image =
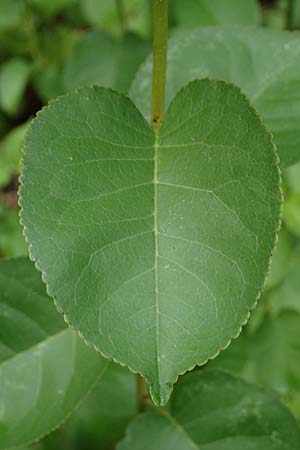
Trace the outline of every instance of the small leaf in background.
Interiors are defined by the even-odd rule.
[[[289,189],[293,192],[295,192],[300,194],[300,162],[288,168],[284,171],[284,178],[287,184]]]
[[[257,0],[185,0],[184,2],[181,0],[174,0],[174,14],[176,22],[180,27],[192,28],[215,25],[259,25],[261,20],[259,6]]]
[[[39,41],[40,51],[42,56],[39,68],[36,72],[33,82],[36,90],[38,94],[45,103],[65,93],[62,81],[62,72],[66,61],[70,56],[74,47],[82,37],[82,31],[73,29],[65,26],[59,26],[52,30],[45,30],[39,34]],[[73,75],[77,76],[77,73]]]
[[[298,450],[300,446],[300,431],[298,423],[287,408],[272,394],[255,385],[247,383],[224,372],[206,369],[186,375],[176,386],[168,411],[153,410],[137,417],[128,428],[127,437],[117,446],[117,450],[173,450],[231,450]]]
[[[16,208],[10,208],[0,199],[0,256],[12,257],[23,256],[27,255],[28,251],[28,247],[25,241],[23,234],[23,230],[19,222],[19,210]]]
[[[0,188],[1,188],[9,183],[13,176],[18,175],[20,171],[20,167],[21,151],[24,141],[25,134],[28,128],[29,123],[25,123],[15,128],[7,134],[0,144]]]
[[[109,366],[95,389],[93,389],[75,412],[70,421],[66,426],[69,434],[76,445],[81,450],[111,450],[114,446],[125,434],[125,429],[129,422],[137,413],[136,386],[136,375],[131,373],[128,369],[119,366],[111,362]]]
[[[300,312],[284,310],[275,316],[267,315],[259,330],[252,339],[251,344],[251,352],[253,352],[253,359],[255,363],[255,375],[256,381],[265,385],[269,385],[283,395],[292,394],[296,393],[300,398],[300,346],[299,341],[300,319]]]
[[[86,346],[76,333],[68,328],[55,309],[51,300],[47,295],[40,275],[27,258],[0,261],[0,413],[0,450],[28,444],[45,435],[63,422],[100,378],[107,364],[95,351]]]
[[[136,388],[136,376],[127,369],[117,365],[111,362],[97,384],[75,410],[71,417],[64,425],[37,444],[33,446],[32,450],[112,450],[118,441],[125,436],[125,431],[128,424],[137,413]]]
[[[291,256],[289,263],[287,264],[288,270],[286,276],[283,281],[278,288],[272,291],[269,295],[269,301],[272,307],[272,310],[277,312],[285,309],[289,309],[300,312],[300,278],[299,274],[300,262],[300,248],[299,244],[294,250]],[[298,335],[300,340],[300,327]]]
[[[288,195],[284,203],[283,208],[283,219],[285,223],[288,230],[296,236],[300,237],[300,193],[294,192]]]
[[[0,32],[6,31],[12,28],[18,27],[23,17],[24,12],[25,8],[25,4],[24,0],[0,0]]]
[[[278,236],[278,242],[272,258],[271,266],[271,270],[267,279],[266,289],[272,288],[280,283],[283,279],[287,273],[289,269],[290,258],[292,254],[293,246],[293,240],[291,236],[284,227],[282,228]]]
[[[300,25],[300,1],[298,0],[286,0],[287,7],[288,11],[288,15],[287,28],[291,30],[294,30],[299,29]]]
[[[178,375],[197,364],[203,364],[238,335],[263,286],[278,226],[281,201],[278,171],[274,147],[258,116],[237,88],[222,82],[203,80],[191,83],[176,96],[169,109],[156,141],[152,130],[130,100],[123,96],[102,88],[87,88],[66,96],[44,109],[33,123],[27,138],[21,188],[22,220],[27,238],[31,245],[31,256],[37,260],[39,268],[44,271],[50,292],[70,323],[104,354],[143,374],[151,385],[154,402],[165,404]]]
[[[168,45],[168,64],[166,102],[166,107],[180,88],[193,79],[208,77],[230,81],[241,87],[261,115],[268,128],[273,134],[281,162],[281,167],[286,167],[300,160],[300,101],[299,96],[294,94],[300,89],[300,43],[299,36],[295,33],[277,33],[272,30],[231,27],[221,27],[179,32],[175,32]],[[152,54],[141,67],[131,88],[130,95],[145,117],[149,117],[151,103],[152,59]]]
[[[278,0],[274,3],[271,2],[265,6],[262,11],[263,15],[263,22],[264,26],[268,27],[274,30],[279,31],[285,30],[287,25],[288,10],[288,6],[291,4],[290,0]]]
[[[20,58],[14,58],[0,65],[0,108],[7,114],[13,116],[17,113],[21,103],[23,95],[31,73],[31,64],[24,59]]]
[[[280,261],[284,267],[276,283],[270,285],[259,302],[259,308],[254,311],[254,316],[250,318],[248,325],[238,340],[233,342],[231,346],[215,360],[209,363],[210,367],[220,367],[242,376],[247,379],[270,387],[278,391],[298,415],[300,415],[300,348],[299,344],[300,330],[300,280],[299,276],[300,256],[300,249],[298,244],[291,252],[287,261],[276,253],[274,258],[275,266],[279,265]],[[284,235],[281,231],[279,245],[284,236],[289,237],[284,229]],[[278,276],[277,269],[272,265],[271,276],[274,269]],[[289,247],[291,243],[291,236],[289,240]],[[259,309],[259,317],[256,317]]]
[[[299,341],[300,319],[299,307],[298,311],[290,309],[284,309],[277,313],[266,313],[264,317],[256,331],[252,333],[248,326],[240,338],[231,345],[229,349],[222,353],[219,358],[209,363],[209,367],[225,369],[248,380],[273,389],[278,392],[287,404],[291,407],[295,414],[300,415],[300,350]]]
[[[8,122],[7,119],[4,114],[0,111],[0,137],[1,141],[3,137],[4,136],[8,126]]]
[[[29,4],[42,14],[43,14],[48,18],[50,18],[61,12],[68,7],[76,3],[76,0],[50,0],[52,1],[46,0],[29,0]]]
[[[105,30],[120,35],[124,26],[126,31],[130,31],[139,34],[144,37],[148,37],[152,27],[151,18],[151,3],[147,0],[123,0],[122,2],[124,6],[124,24],[120,23],[120,18],[116,6],[116,2],[110,1],[88,0],[80,0],[81,8],[84,16],[88,22],[93,26],[99,27],[101,30]]]
[[[78,43],[65,65],[62,84],[65,93],[79,87],[86,86],[98,85],[115,89],[126,93],[138,68],[150,51],[150,46],[148,42],[132,34],[127,34],[121,39],[117,39],[107,34],[100,32],[93,32],[84,36],[82,40]]]

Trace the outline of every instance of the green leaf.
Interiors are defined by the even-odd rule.
[[[275,30],[285,30],[287,27],[288,10],[289,4],[288,0],[281,0],[276,2],[273,6],[269,7],[265,7],[263,10],[263,18],[264,26],[271,28]]]
[[[126,427],[131,419],[137,414],[136,387],[136,376],[126,369],[115,364],[111,363],[95,389],[93,389],[75,412],[66,427],[68,433],[79,449],[100,450],[111,450],[120,439],[124,436]]]
[[[208,77],[230,81],[241,87],[261,115],[274,137],[283,168],[300,160],[300,101],[296,93],[300,88],[300,39],[296,33],[278,33],[270,30],[256,29],[246,29],[234,27],[200,29],[187,32],[178,32],[170,39],[168,50],[167,97],[166,106],[181,87],[194,78]],[[133,100],[146,117],[148,118],[151,104],[152,56],[145,63],[140,69],[132,87],[130,95]]]
[[[284,174],[285,182],[286,180],[288,186],[292,192],[296,192],[300,194],[300,162],[290,167],[285,170]]]
[[[300,445],[300,432],[297,422],[288,409],[272,394],[253,384],[249,384],[222,371],[204,370],[194,372],[184,377],[175,389],[169,411],[161,410],[155,410],[137,417],[129,427],[127,437],[117,446],[117,450],[173,450],[231,450],[298,450]]]
[[[0,5],[0,32],[6,31],[19,25],[22,19],[24,12],[25,6],[23,0],[1,0]]]
[[[19,222],[19,208],[10,208],[0,201],[0,256],[14,257],[21,256],[27,256],[28,252],[28,247],[26,243],[22,232],[22,228]]]
[[[150,50],[149,43],[132,34],[126,35],[122,40],[118,40],[107,34],[99,32],[93,32],[86,35],[78,44],[75,48],[65,66],[63,76],[63,87],[65,92],[69,91],[82,86],[99,85],[106,87],[110,87],[123,92],[127,92],[138,68]]]
[[[38,439],[62,423],[97,381],[106,366],[106,362],[91,349],[87,347],[74,331],[67,328],[62,318],[56,311],[47,295],[40,276],[28,259],[21,258],[14,260],[1,260],[0,265],[0,411],[0,450],[28,444]]]
[[[287,394],[291,391],[299,393],[300,387],[300,348],[299,344],[300,334],[300,314],[295,311],[283,311],[276,316],[267,316],[260,328],[252,340],[251,345],[251,350],[255,364],[255,372],[256,378],[259,382],[269,386],[283,394]]]
[[[124,437],[127,425],[137,413],[136,388],[136,376],[126,369],[111,362],[108,366],[95,388],[91,390],[87,396],[73,413],[71,418],[61,427],[56,432],[52,433],[40,442],[38,446],[34,446],[31,450],[73,450],[77,449],[84,450],[110,450],[114,449],[117,442]]]
[[[261,121],[246,99],[235,86],[216,81],[193,81],[177,95],[170,107],[157,137],[129,99],[112,91],[101,88],[84,89],[69,95],[45,108],[31,127],[27,138],[21,187],[22,220],[32,257],[43,272],[51,294],[71,325],[105,355],[143,374],[151,385],[152,397],[156,403],[166,403],[178,375],[216,355],[220,349],[228,345],[232,337],[238,335],[263,286],[278,225],[281,200],[278,171],[273,144]]]
[[[300,237],[300,193],[295,192],[287,196],[283,205],[283,212],[282,216],[286,226],[289,231],[299,237]]]
[[[300,1],[298,0],[294,0],[290,2],[285,2],[287,3],[288,17],[288,25],[287,23],[288,28],[292,30],[299,29],[300,23]]]
[[[0,108],[6,113],[13,116],[17,113],[31,72],[31,64],[21,58],[14,58],[2,64],[0,71]]]
[[[93,26],[99,27],[102,30],[112,32],[120,35],[122,32],[122,27],[118,13],[116,2],[110,1],[88,0],[80,0],[82,12],[87,21]],[[145,37],[149,35],[151,26],[151,17],[150,19],[151,8],[149,0],[122,0],[125,16],[125,26],[126,30],[137,33]]]
[[[214,367],[225,369],[246,379],[270,387],[275,390],[290,404],[295,405],[297,413],[299,413],[300,387],[300,349],[299,345],[300,331],[300,312],[289,310],[281,310],[278,314],[273,314],[267,313],[261,322],[259,328],[253,333],[251,333],[248,326],[240,338],[231,345],[229,349],[222,353],[219,358],[209,363],[210,367]],[[271,299],[269,304],[273,306]]]
[[[7,119],[4,114],[0,111],[0,139],[2,139],[5,134],[6,131],[8,127],[8,123]]]
[[[29,4],[30,3],[32,7],[36,8],[40,13],[45,15],[48,18],[50,18],[61,12],[65,9],[76,3],[76,0],[50,0],[52,1],[46,0],[29,0]]]
[[[293,246],[293,241],[291,236],[284,227],[280,232],[278,236],[278,242],[276,246],[272,260],[271,268],[270,272],[268,276],[266,288],[269,289],[273,288],[281,282],[284,278],[289,270],[290,260],[292,254]]]
[[[291,256],[289,263],[285,263],[288,270],[285,278],[279,287],[275,290],[270,293],[269,297],[269,301],[271,305],[273,311],[277,312],[286,309],[297,310],[300,314],[300,279],[299,275],[300,259],[300,249],[299,244]],[[299,332],[299,339],[300,337],[300,330]]]
[[[40,67],[35,76],[34,81],[35,88],[42,99],[45,103],[54,98],[65,93],[65,91],[62,85],[62,72],[66,61],[70,56],[75,46],[81,39],[82,32],[65,26],[60,26],[55,28],[55,30],[46,30],[42,33],[39,34],[40,40],[39,45],[43,63]]]
[[[181,0],[175,0],[174,5],[174,13],[178,25],[182,27],[192,28],[204,26],[227,25],[259,25],[261,19],[258,4],[256,0],[188,0],[183,1]]]
[[[11,132],[7,134],[5,138],[0,144],[0,187],[2,187],[9,183],[13,175],[18,175],[20,170],[21,148],[22,148],[25,134],[28,128],[28,123],[26,123],[14,128]]]

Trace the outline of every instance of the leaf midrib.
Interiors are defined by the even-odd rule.
[[[194,450],[200,450],[200,448],[196,443],[190,436],[184,428],[167,410],[159,409],[158,412],[170,422],[170,424],[174,426],[179,432],[182,436],[184,436],[191,445]]]
[[[154,155],[154,215],[153,213],[154,221],[154,230],[155,252],[154,272],[155,280],[155,294],[156,316],[156,357],[157,361],[156,365],[157,369],[157,373],[158,393],[160,398],[160,372],[159,363],[160,359],[159,354],[159,334],[158,330],[159,320],[159,302],[158,298],[159,294],[158,289],[158,231],[157,200],[157,196],[158,174],[158,130],[155,130]]]

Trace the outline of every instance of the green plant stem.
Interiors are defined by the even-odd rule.
[[[122,33],[124,34],[126,31],[127,27],[126,18],[126,14],[124,6],[123,0],[116,0],[116,5],[119,18],[120,25]]]
[[[153,0],[153,73],[152,96],[152,117],[151,121],[153,128],[158,129],[161,125],[163,119],[165,103],[166,68],[167,66],[167,50],[168,28],[168,0]]]
[[[139,412],[143,412],[145,408],[147,400],[148,400],[148,390],[144,379],[141,375],[137,374],[136,378],[137,398],[138,410]]]

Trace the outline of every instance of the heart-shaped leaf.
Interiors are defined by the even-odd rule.
[[[85,89],[65,97],[45,108],[31,127],[26,144],[21,190],[22,220],[32,257],[43,272],[49,291],[72,327],[79,329],[82,335],[105,355],[143,374],[150,384],[154,402],[166,403],[178,375],[214,356],[239,333],[263,286],[276,233],[281,201],[278,170],[273,144],[261,121],[246,99],[235,86],[215,81],[203,80],[191,83],[178,94],[171,105],[157,137],[129,99],[104,88]]]
[[[100,378],[107,365],[106,361],[85,345],[76,333],[68,328],[53,306],[46,292],[40,276],[28,259],[19,258],[14,260],[4,260],[0,262],[0,449],[6,449],[31,443],[60,425]]]
[[[285,167],[300,160],[300,104],[299,97],[295,94],[300,88],[300,40],[297,33],[280,33],[269,30],[248,28],[230,27],[219,27],[174,33],[168,45],[168,63],[166,105],[168,105],[179,89],[193,79],[207,77],[222,79],[235,83],[247,94],[272,133],[278,150],[281,166]],[[152,72],[152,54],[139,71],[131,90],[130,96],[146,117],[150,115]]]
[[[173,450],[230,450],[298,450],[300,446],[300,430],[296,420],[291,413],[279,400],[276,396],[253,384],[247,383],[224,372],[216,370],[202,370],[185,376],[176,388],[168,411],[156,410],[137,417],[129,427],[127,437],[117,446],[117,450]]]

